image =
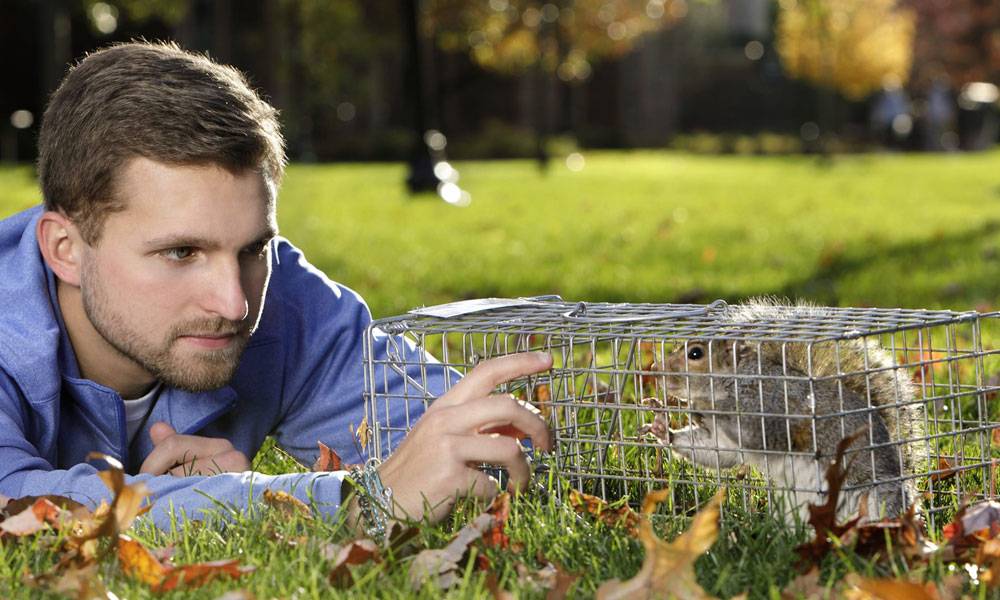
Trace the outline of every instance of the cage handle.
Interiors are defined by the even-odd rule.
[[[562,313],[563,318],[572,322],[598,324],[632,322],[666,318],[682,318],[702,316],[713,310],[725,308],[728,304],[723,299],[718,299],[709,304],[695,309],[665,312],[638,316],[620,317],[586,317],[588,307],[586,302],[581,301],[571,310]]]

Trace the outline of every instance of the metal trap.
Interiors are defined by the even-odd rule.
[[[612,500],[625,496],[637,503],[648,490],[671,486],[670,510],[682,514],[700,505],[724,484],[748,510],[768,509],[804,516],[807,502],[822,502],[826,488],[825,470],[840,439],[855,435],[846,453],[849,473],[841,494],[843,514],[864,510],[870,519],[896,514],[918,502],[934,521],[936,512],[954,510],[960,503],[994,495],[1000,449],[1000,359],[992,348],[998,342],[997,313],[789,306],[765,301],[732,306],[720,301],[708,305],[567,303],[556,297],[468,301],[424,309],[374,322],[366,335],[366,407],[371,430],[369,455],[384,459],[391,439],[410,428],[414,406],[434,401],[426,391],[428,372],[441,374],[421,353],[403,352],[401,338],[410,340],[452,369],[446,389],[482,359],[537,349],[551,353],[555,362],[549,373],[515,380],[499,389],[537,406],[555,431],[555,450],[545,463],[574,488]],[[402,375],[404,385],[389,383]]]

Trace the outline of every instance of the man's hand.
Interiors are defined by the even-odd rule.
[[[168,473],[175,476],[210,475],[226,472],[242,472],[250,469],[250,461],[226,439],[177,434],[171,426],[164,422],[157,422],[149,429],[154,448],[140,468],[140,473],[159,475]]]
[[[468,495],[490,500],[497,492],[497,482],[475,467],[482,463],[504,466],[510,475],[510,489],[517,491],[526,487],[532,477],[529,467],[516,438],[496,432],[516,432],[518,437],[529,437],[535,449],[551,451],[550,435],[546,423],[536,411],[506,394],[491,394],[497,386],[511,379],[550,369],[552,357],[545,353],[521,353],[488,360],[479,364],[447,393],[434,401],[397,450],[378,470],[384,485],[392,488],[395,516],[417,519],[427,516],[433,523],[446,516],[457,498]]]

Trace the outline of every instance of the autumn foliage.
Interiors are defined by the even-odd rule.
[[[912,62],[915,21],[911,12],[898,7],[896,0],[782,0],[776,31],[777,49],[783,65],[789,75],[838,92],[851,99],[860,99],[879,89],[888,81],[902,86],[908,80]]]

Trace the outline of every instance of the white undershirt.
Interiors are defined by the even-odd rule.
[[[162,386],[161,382],[157,382],[152,389],[140,398],[129,400],[123,400],[125,408],[128,439],[129,444],[131,444],[135,436],[155,403],[157,397]]]

